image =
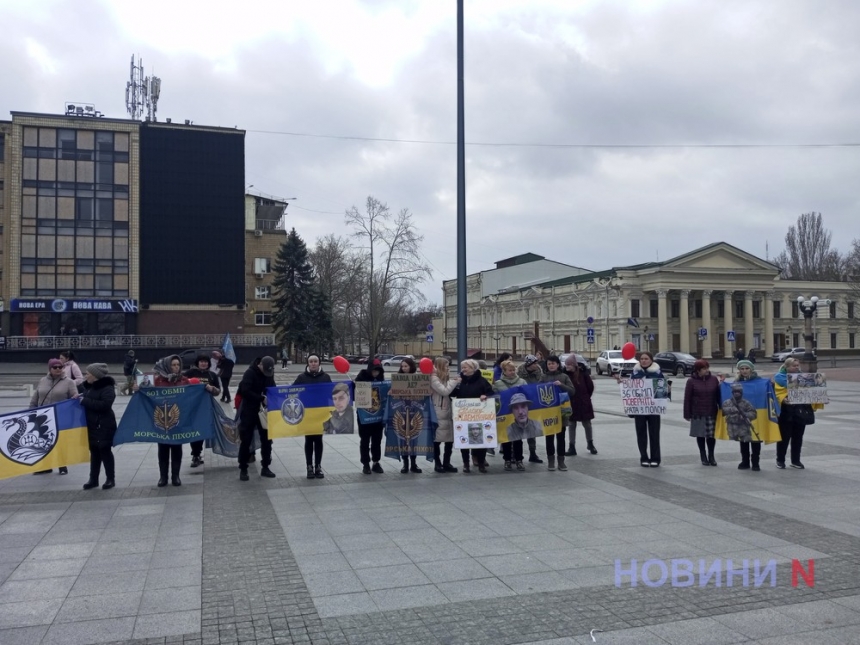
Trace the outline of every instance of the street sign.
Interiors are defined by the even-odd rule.
[[[429,343],[433,343],[434,341],[434,335],[432,334],[427,334],[426,337],[426,342]]]
[[[649,341],[653,341],[655,340],[655,336],[653,334],[649,334],[648,339]]]
[[[432,332],[434,329],[434,327],[432,323],[428,323],[426,329],[427,332]]]
[[[730,330],[726,332],[727,340],[729,342],[735,342],[735,332],[732,330]]]
[[[590,338],[594,338],[595,334],[594,329],[592,328],[588,328],[587,331],[587,337]]]
[[[587,339],[587,343],[590,344],[594,344],[595,342],[595,338],[592,336],[588,336]]]
[[[708,329],[703,327],[699,329],[699,335],[702,339],[707,337],[708,333]]]
[[[592,324],[594,322],[594,318],[590,316],[587,319],[587,323],[590,324]]]

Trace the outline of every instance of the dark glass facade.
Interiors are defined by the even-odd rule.
[[[143,307],[156,304],[211,304],[244,305],[244,133],[240,131],[219,131],[176,127],[165,124],[141,124],[140,133],[140,302]]]

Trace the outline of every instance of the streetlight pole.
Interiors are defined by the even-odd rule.
[[[813,296],[808,299],[801,295],[797,299],[798,307],[804,317],[804,338],[805,352],[801,364],[803,372],[812,373],[817,372],[817,358],[813,348],[814,335],[813,326],[813,318],[819,305],[829,307],[831,303],[830,299],[821,300],[817,296]]]
[[[464,17],[463,8],[464,0],[457,0],[457,342],[458,360],[463,362],[467,357],[467,282],[466,259],[466,204],[465,187],[464,98]]]

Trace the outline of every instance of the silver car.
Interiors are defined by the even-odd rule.
[[[636,360],[624,360],[621,350],[607,350],[600,353],[597,359],[596,364],[597,375],[601,375],[605,374],[611,376],[618,374],[622,376],[628,375],[632,373],[636,363]]]
[[[785,351],[777,353],[772,356],[772,362],[783,362],[790,357],[800,359],[802,359],[806,352],[805,347],[796,347]],[[815,355],[814,350],[812,355]]]

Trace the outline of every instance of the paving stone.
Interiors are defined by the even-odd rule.
[[[131,639],[135,621],[135,617],[116,618],[68,623],[54,623],[48,631],[43,641],[43,645],[86,645]]]
[[[8,580],[0,586],[0,603],[19,602],[57,598],[61,599],[66,597],[76,580],[75,576],[16,581]]]
[[[168,613],[139,615],[134,626],[133,637],[137,639],[179,635],[200,631],[200,611],[180,611]]]
[[[63,602],[63,598],[48,598],[50,599],[32,600],[0,604],[0,629],[22,627],[51,624]]]
[[[60,611],[55,618],[55,622],[74,622],[137,615],[141,600],[142,592],[129,592],[90,596],[79,596],[66,598]]]

